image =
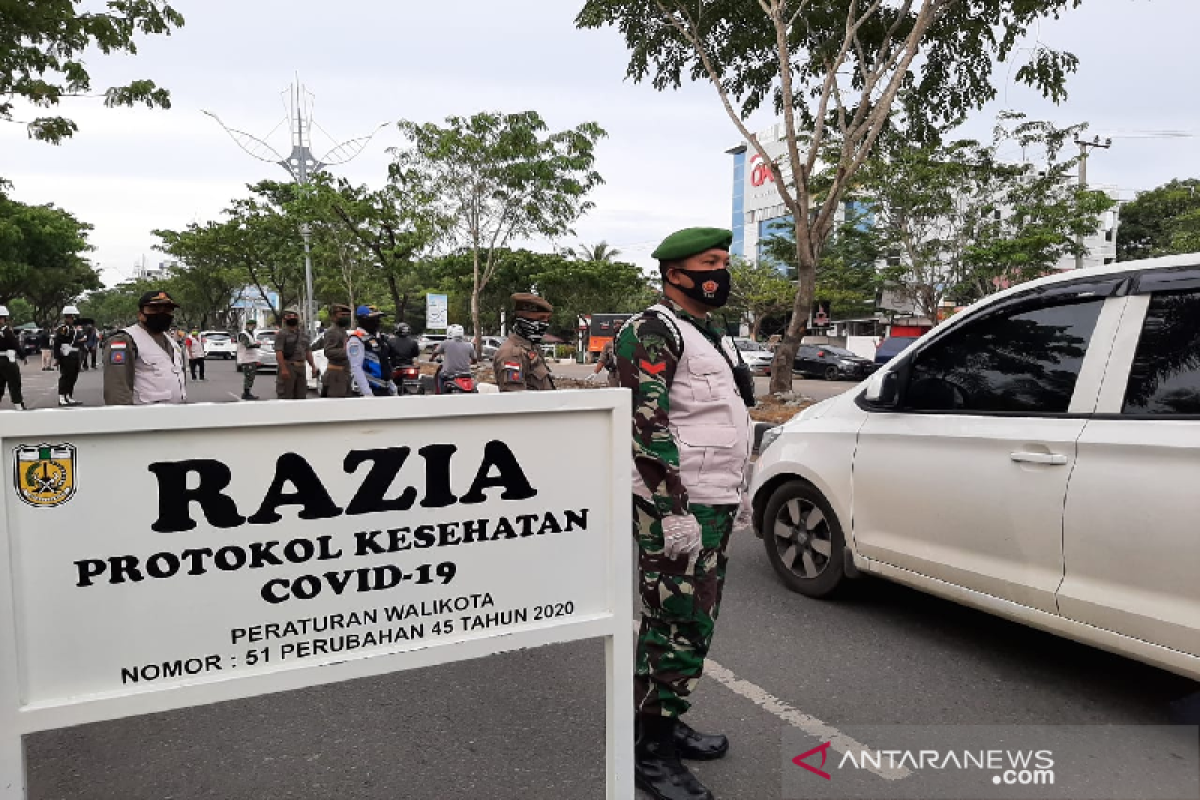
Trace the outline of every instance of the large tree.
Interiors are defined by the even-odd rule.
[[[1042,18],[1080,4],[1079,0],[731,0],[587,0],[576,21],[582,27],[618,26],[631,53],[626,75],[638,82],[648,78],[657,89],[678,88],[684,79],[710,81],[733,124],[767,167],[794,226],[798,280],[792,317],[772,371],[772,392],[790,391],[792,366],[814,296],[816,269],[823,247],[834,229],[839,205],[899,105],[912,130],[927,139],[994,97],[993,64],[1013,56],[1026,31]],[[1076,57],[1039,45],[1013,76],[1057,101],[1064,97],[1066,76],[1076,68]],[[767,102],[782,116],[783,152],[770,151],[748,127],[748,119]]]
[[[1200,215],[1200,179],[1177,179],[1151,190],[1139,193],[1134,200],[1123,205],[1117,235],[1117,253],[1119,261],[1190,252],[1196,250],[1196,242],[1191,240],[1188,233],[1195,218]]]
[[[86,239],[93,226],[79,220],[68,212],[52,205],[31,205],[10,199],[0,191],[0,305],[6,305],[15,298],[22,297],[30,302],[39,322],[44,323],[57,312],[57,307],[78,296],[83,292],[100,286],[98,274],[83,255],[92,249]]]
[[[1015,283],[1030,280],[1051,272],[1062,258],[1086,253],[1080,239],[1095,233],[1104,213],[1116,204],[1105,192],[1078,188],[1073,179],[1079,158],[1063,158],[1064,151],[1086,126],[1076,125],[1060,128],[1049,123],[1027,120],[1020,114],[1003,114],[990,144],[968,140],[927,147],[895,136],[861,172],[861,183],[879,250],[890,257],[892,289],[921,315],[934,320],[944,297],[963,304]],[[1002,154],[1019,150],[1029,160],[1007,161]]]
[[[103,54],[122,52],[136,54],[138,35],[168,34],[184,24],[184,18],[163,0],[108,0],[103,11],[81,9],[81,0],[5,0],[0,3],[0,121],[26,125],[30,138],[58,144],[78,131],[77,123],[63,116],[41,116],[25,122],[14,119],[15,101],[22,101],[38,108],[53,108],[65,97],[90,96],[93,84],[83,57],[91,48]],[[103,90],[104,103],[107,107],[141,105],[170,108],[170,94],[150,80],[143,79]]]
[[[539,113],[529,111],[512,114],[485,112],[469,117],[448,117],[444,126],[402,120],[397,124],[411,145],[393,151],[392,177],[401,192],[415,175],[436,193],[436,205],[453,224],[454,241],[469,252],[472,260],[471,315],[478,351],[482,334],[480,297],[500,267],[499,256],[516,240],[544,237],[553,239],[572,233],[572,224],[593,206],[587,194],[603,181],[594,168],[596,142],[606,134],[597,124],[588,122],[566,131],[551,132]]]

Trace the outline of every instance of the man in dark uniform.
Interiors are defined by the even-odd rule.
[[[350,396],[351,380],[349,370],[349,363],[346,349],[349,327],[351,320],[349,305],[333,304],[330,309],[334,324],[325,331],[323,338],[323,351],[327,360],[327,365],[322,384],[322,396],[333,398],[342,398]]]
[[[0,306],[0,399],[2,399],[6,386],[11,393],[12,402],[16,410],[26,410],[23,400],[21,373],[17,360],[27,363],[23,345],[15,332],[9,324],[9,312],[5,306]]]
[[[86,337],[82,330],[77,326],[79,311],[74,305],[68,305],[63,310],[64,324],[57,328],[53,339],[55,356],[60,372],[58,391],[59,397],[58,405],[62,407],[83,405],[74,399],[73,392],[81,366],[81,352],[85,345]]]
[[[283,317],[284,326],[275,337],[274,347],[278,368],[276,383],[278,399],[307,399],[307,374],[305,368],[306,363],[312,368],[314,375],[318,374],[316,369],[307,335],[299,326],[299,317],[296,311],[286,311]]]
[[[539,350],[539,344],[549,328],[549,322],[553,309],[552,305],[537,295],[526,293],[513,294],[515,319],[510,337],[495,351],[493,366],[496,381],[501,392],[555,390],[555,386],[549,366]]]

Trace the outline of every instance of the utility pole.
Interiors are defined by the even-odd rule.
[[[337,144],[321,160],[314,157],[311,147],[311,132],[314,125],[312,113],[313,95],[300,83],[298,79],[288,89],[287,118],[291,141],[291,152],[285,157],[263,140],[248,133],[228,127],[214,112],[202,111],[214,119],[246,153],[261,161],[278,164],[286,170],[296,184],[303,186],[308,184],[312,176],[328,167],[346,163],[359,155],[374,136],[386,123],[381,124],[370,134]],[[317,326],[310,241],[311,233],[308,224],[302,224],[298,230],[303,240],[305,255],[305,274],[304,323],[311,336],[315,335]]]
[[[1080,149],[1078,185],[1081,191],[1087,188],[1087,164],[1089,149],[1107,149],[1111,147],[1112,141],[1110,137],[1102,141],[1098,135],[1089,141],[1076,137],[1074,141]],[[1080,270],[1083,266],[1083,237],[1080,233],[1076,238],[1078,251],[1075,257],[1075,268]]]

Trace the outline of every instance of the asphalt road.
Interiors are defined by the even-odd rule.
[[[604,710],[603,647],[599,642],[549,647],[401,674],[27,736],[30,800],[273,800],[287,798],[338,798],[342,800],[578,800],[604,797]],[[727,593],[711,655],[713,676],[702,679],[689,720],[699,729],[726,731],[734,746],[726,760],[696,766],[696,771],[722,800],[767,800],[780,797],[780,738],[800,719],[816,719],[840,729],[858,724],[1165,724],[1169,702],[1197,691],[1196,685],[1177,676],[882,582],[866,580],[844,600],[818,603],[788,592],[775,578],[758,539],[741,531],[732,544]],[[188,387],[197,399],[226,400],[241,387],[231,363],[210,363],[210,381]],[[53,403],[54,385],[30,361],[26,382],[36,405]],[[90,404],[99,402],[99,373],[83,373],[76,396]],[[259,377],[260,396],[271,396],[270,377]]]

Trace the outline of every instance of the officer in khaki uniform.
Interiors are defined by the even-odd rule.
[[[323,336],[323,351],[328,362],[322,383],[322,396],[332,398],[344,398],[350,396],[351,384],[347,351],[348,328],[351,320],[349,305],[333,304],[330,309],[333,323]]]
[[[298,314],[294,311],[286,311],[283,316],[283,327],[275,337],[274,348],[278,369],[276,381],[277,398],[282,399],[307,399],[307,374],[305,368],[306,363],[312,368],[314,375],[318,374],[311,351],[311,347],[306,334],[300,327]]]
[[[103,349],[103,392],[105,405],[181,404],[186,401],[184,356],[174,338],[167,333],[173,322],[177,305],[165,291],[157,290],[144,293],[139,300],[138,323],[107,337]]]
[[[494,373],[500,392],[555,390],[555,386],[549,366],[542,355],[538,346],[549,327],[549,320],[554,307],[545,300],[535,294],[519,293],[513,295],[515,319],[510,337],[496,350],[493,361]]]

